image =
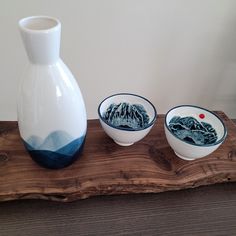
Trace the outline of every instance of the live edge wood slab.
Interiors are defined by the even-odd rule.
[[[188,188],[193,188],[199,186],[231,181],[236,181],[236,127],[232,121],[222,112],[216,112],[223,120],[228,130],[228,137],[218,150],[206,157],[195,161],[186,161],[177,157],[169,146],[166,140],[163,127],[164,121],[164,115],[159,115],[158,119],[148,136],[139,142],[129,147],[121,147],[114,143],[104,132],[100,125],[98,120],[92,120],[88,121],[88,130],[87,137],[82,156],[75,163],[68,167],[60,170],[49,170],[41,167],[32,161],[25,149],[19,135],[17,122],[0,122],[0,201],[4,201],[18,199],[43,199],[67,202],[87,198],[91,196],[100,195],[158,192]]]

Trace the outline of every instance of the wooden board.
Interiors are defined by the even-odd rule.
[[[204,158],[193,161],[186,161],[177,157],[169,146],[166,140],[163,127],[164,121],[164,115],[159,115],[158,120],[148,136],[141,141],[129,147],[121,147],[114,143],[104,132],[100,125],[98,120],[92,120],[88,121],[88,132],[83,154],[74,164],[66,168],[59,170],[51,170],[40,167],[32,160],[26,151],[19,136],[18,127],[16,122],[0,122],[0,201],[4,201],[18,199],[43,199],[67,202],[87,198],[91,196],[100,195],[158,192],[188,188],[193,188],[198,186],[218,183],[236,181],[236,127],[232,121],[222,112],[217,112],[224,122],[228,130],[228,136],[225,142],[212,154]]]

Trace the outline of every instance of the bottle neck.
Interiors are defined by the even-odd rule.
[[[33,17],[28,17],[23,19],[19,21],[19,25],[22,38],[23,42],[25,48],[29,59],[31,63],[36,64],[53,64],[57,62],[59,58],[60,46],[61,23],[57,19],[49,17],[41,16],[35,16]]]

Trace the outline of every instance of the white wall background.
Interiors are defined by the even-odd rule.
[[[214,110],[222,110],[232,118],[236,118],[236,0],[230,0],[77,0],[0,0],[0,7],[0,103],[0,120],[16,120],[16,92],[20,75],[27,62],[27,58],[19,35],[17,23],[20,18],[32,15],[49,15],[59,18],[62,23],[62,35],[61,56],[77,78],[84,97],[89,118],[97,118],[97,106],[104,97],[119,92],[130,92],[142,95],[150,99],[156,107],[159,113],[164,113],[170,108],[179,104],[195,104]]]

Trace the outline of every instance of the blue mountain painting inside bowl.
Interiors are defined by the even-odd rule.
[[[189,116],[185,117],[175,116],[170,120],[169,125],[169,127],[172,133],[176,135],[179,138],[191,144],[204,145],[214,144],[217,140],[217,134],[214,128],[208,123],[199,121],[193,117]]]
[[[27,141],[23,140],[25,146],[34,161],[43,166],[48,168],[57,169],[62,168],[69,165],[76,159],[78,155],[82,150],[85,139],[85,135],[81,136],[80,138],[74,139],[67,132],[63,131],[54,131],[47,136],[44,140],[39,137],[34,135],[30,137]]]
[[[123,128],[129,130],[133,130],[142,129],[146,127],[148,125],[149,121],[149,117],[144,107],[140,104],[130,104],[126,102],[121,102],[123,103],[115,104],[111,104],[103,115],[103,117],[107,123],[119,128]]]

